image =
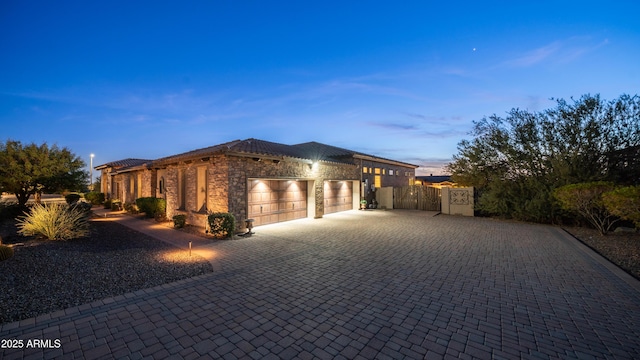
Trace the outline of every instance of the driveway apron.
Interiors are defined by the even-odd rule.
[[[305,219],[255,228],[253,237],[217,242],[205,247],[212,252],[213,273],[0,326],[0,340],[44,340],[45,348],[0,349],[0,358],[250,358],[351,359],[448,358],[453,359],[640,358],[640,283],[599,256],[557,227],[458,217],[418,211],[351,211],[328,215],[321,219]]]

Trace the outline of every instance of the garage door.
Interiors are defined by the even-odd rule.
[[[352,198],[352,187],[350,181],[324,181],[324,214],[328,214],[353,209]]]
[[[254,226],[262,225],[279,222],[303,218],[307,217],[307,209],[306,205],[307,195],[307,185],[306,181],[283,180],[251,180],[248,195],[248,210],[249,218],[254,218]]]

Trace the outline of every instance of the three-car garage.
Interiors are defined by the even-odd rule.
[[[248,218],[254,219],[254,226],[257,226],[286,221],[315,216],[315,194],[313,190],[313,181],[301,180],[261,179],[249,179],[248,184]],[[340,181],[326,180],[323,185],[323,194],[324,214],[334,213],[354,209],[353,190],[353,181]]]

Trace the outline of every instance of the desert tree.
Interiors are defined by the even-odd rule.
[[[45,143],[38,145],[33,143],[25,145],[18,141],[8,140],[4,143],[0,143],[0,187],[3,191],[14,194],[17,198],[20,205],[26,204],[31,195],[35,195],[38,200],[42,192],[55,192],[67,190],[80,190],[84,185],[87,174],[83,170],[85,163],[67,148],[60,148],[55,145],[49,146]]]

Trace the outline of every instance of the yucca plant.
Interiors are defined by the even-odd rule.
[[[87,213],[79,209],[63,204],[57,203],[53,203],[45,206],[37,203],[32,209],[30,213],[18,219],[18,223],[19,233],[26,236],[37,235],[41,235],[50,240],[67,240],[87,236],[89,233],[89,226]]]

